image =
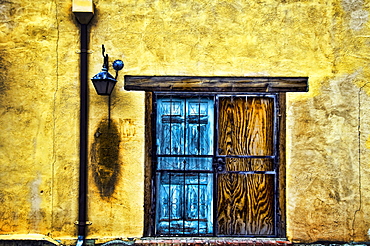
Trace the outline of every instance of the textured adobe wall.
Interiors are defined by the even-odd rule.
[[[70,5],[51,1],[0,1],[0,53],[1,57],[0,80],[0,110],[2,131],[0,135],[0,200],[1,204],[0,219],[0,234],[23,233],[38,233],[53,236],[73,235],[75,230],[73,223],[76,219],[76,195],[78,152],[77,128],[78,124],[78,98],[77,67],[78,57],[73,49],[78,43],[76,38],[77,32],[72,22],[68,21]]]
[[[320,28],[330,36],[324,50],[321,45],[319,52],[323,50],[331,51],[326,58],[328,71],[321,74],[314,71],[309,72],[311,79],[310,84],[319,88],[312,88],[313,98],[296,95],[289,97],[289,107],[288,144],[289,148],[288,169],[288,225],[290,237],[296,240],[308,241],[325,240],[352,241],[369,241],[369,219],[369,151],[368,147],[369,131],[369,116],[367,112],[369,107],[369,83],[368,58],[369,37],[368,14],[369,2],[363,1],[340,1],[331,3],[327,7],[327,13],[332,16],[331,21]],[[321,43],[321,38],[325,33],[318,33],[316,43]]]
[[[212,1],[132,1],[118,2],[114,6],[105,2],[97,2],[98,13],[92,28],[92,43],[105,43],[107,47],[112,47],[112,54],[124,54],[127,74],[152,75],[209,75],[246,76],[250,75],[273,76],[309,76],[310,92],[288,94],[287,165],[287,235],[292,241],[311,242],[320,240],[333,241],[367,241],[369,211],[368,156],[367,140],[369,135],[367,111],[369,87],[367,83],[369,75],[367,70],[369,41],[368,12],[369,3],[364,1],[266,1]],[[117,95],[133,95],[137,93],[116,91]],[[114,39],[112,33],[118,34]]]
[[[123,90],[123,74],[146,75],[309,76],[310,93],[288,93],[287,140],[287,235],[292,241],[311,242],[319,240],[338,241],[367,241],[370,226],[369,137],[369,70],[369,26],[368,21],[369,1],[360,0],[295,1],[291,0],[239,1],[195,1],[95,0],[95,16],[91,23],[89,77],[98,72],[102,66],[101,44],[105,44],[111,62],[115,59],[123,59],[126,65],[111,99],[111,127],[107,126],[108,98],[97,96],[90,84],[89,161],[89,220],[93,223],[89,228],[89,237],[104,240],[120,237],[141,237],[143,228],[144,93],[128,92]],[[2,131],[0,135],[0,197],[1,207],[0,234],[42,233],[58,239],[76,238],[76,227],[73,223],[77,218],[79,132],[79,26],[73,18],[70,1],[0,1],[0,106]]]

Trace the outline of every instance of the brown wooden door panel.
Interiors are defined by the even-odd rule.
[[[275,233],[274,226],[275,222],[274,213],[275,205],[274,188],[275,184],[274,165],[274,160],[272,156],[274,155],[274,98],[270,97],[242,96],[227,96],[223,97],[219,97],[218,136],[218,156],[231,156],[225,158],[225,168],[218,174],[217,185],[217,222],[219,235],[272,235]],[[273,174],[255,174],[254,171],[261,172],[270,171]]]
[[[253,155],[266,156],[273,155],[273,122],[274,107],[273,98],[253,97],[248,97],[247,104],[247,134],[246,138],[247,142],[247,155]],[[241,139],[239,140],[243,141],[246,139]]]
[[[220,97],[219,102],[219,116],[218,120],[219,124],[219,130],[218,155],[248,155],[267,156],[273,154],[273,131],[274,99],[266,97]]]
[[[228,173],[224,174],[218,174],[218,221],[218,235],[245,235],[246,233],[248,213],[248,200],[246,196],[247,191],[248,181],[245,175],[236,174],[232,173]]]
[[[252,235],[270,235],[274,234],[274,175],[258,174],[247,174],[248,191],[247,196],[248,201],[248,205],[247,230],[247,234]]]
[[[273,159],[263,158],[233,158],[225,158],[225,171],[230,172],[238,172],[259,171],[273,171],[274,167]]]
[[[220,174],[218,178],[219,182],[218,183],[218,231],[219,235],[270,235],[274,234],[274,179],[273,175],[257,174],[245,174],[227,173],[225,174]]]
[[[218,155],[236,155],[247,154],[247,143],[246,139],[247,133],[247,112],[246,110],[247,106],[245,97],[220,97],[219,102],[219,116],[218,120],[219,124],[218,143]]]

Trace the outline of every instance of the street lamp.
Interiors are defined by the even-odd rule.
[[[113,89],[117,81],[118,71],[122,69],[124,67],[124,63],[120,60],[115,60],[112,65],[114,69],[115,71],[116,69],[116,75],[114,78],[108,71],[109,67],[108,60],[108,54],[105,54],[105,48],[103,44],[102,47],[102,54],[104,58],[104,61],[102,71],[95,75],[91,80],[95,88],[98,95],[111,95]]]

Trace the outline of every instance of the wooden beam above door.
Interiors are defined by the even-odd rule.
[[[169,91],[214,92],[308,92],[308,77],[218,77],[182,76],[139,76],[125,75],[124,90],[149,91]]]

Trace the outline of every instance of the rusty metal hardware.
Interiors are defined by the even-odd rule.
[[[74,224],[77,225],[81,226],[92,225],[92,222],[90,221],[81,222],[79,221],[75,221]]]

